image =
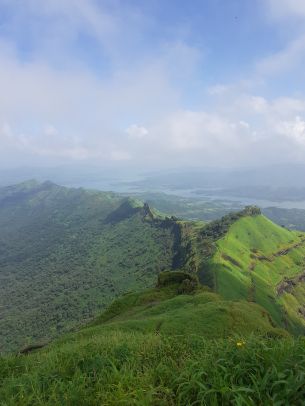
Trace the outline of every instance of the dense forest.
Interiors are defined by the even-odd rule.
[[[160,223],[151,221],[146,215],[143,204],[133,199],[127,199],[111,193],[93,192],[80,189],[69,189],[47,182],[43,183],[27,182],[16,186],[0,189],[0,304],[1,311],[0,328],[0,351],[15,349],[32,341],[47,340],[63,331],[67,331],[87,321],[104,308],[114,297],[130,290],[149,286],[159,272],[171,266],[173,253],[173,237],[170,222],[167,227]]]

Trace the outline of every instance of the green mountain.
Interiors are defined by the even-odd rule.
[[[259,209],[250,206],[243,211],[227,215],[202,227],[191,226],[192,236],[186,233],[186,237],[180,241],[183,247],[183,241],[187,240],[187,254],[183,256],[184,267],[187,271],[197,273],[202,284],[208,286],[226,300],[243,300],[256,303],[264,307],[277,325],[297,334],[305,332],[305,261],[305,233],[288,230],[275,224],[262,215]],[[188,227],[191,223],[185,223]]]
[[[29,342],[52,338],[63,331],[67,331],[89,320],[107,306],[114,297],[128,291],[152,286],[158,273],[164,269],[171,268],[174,255],[175,236],[172,222],[164,220],[142,203],[133,199],[124,198],[115,194],[65,188],[48,182],[42,183],[31,181],[19,185],[0,189],[0,352],[19,348]]]
[[[48,182],[40,184],[33,181],[0,190],[0,289],[1,311],[0,328],[3,350],[14,349],[29,344],[18,353],[0,357],[0,398],[4,405],[36,406],[43,405],[184,405],[191,404],[214,405],[270,405],[304,405],[305,347],[304,338],[296,338],[305,334],[305,276],[304,272],[305,234],[277,226],[261,214],[258,208],[250,207],[209,223],[186,221],[164,216],[141,202],[114,194],[64,188]],[[41,341],[65,332],[47,345]],[[112,301],[111,306],[101,312]]]
[[[276,225],[265,217],[261,215],[259,211],[246,209],[242,212],[224,217],[219,221],[209,224],[204,230],[203,235],[210,243],[213,239],[213,252],[207,260],[202,263],[202,268],[198,271],[202,281],[207,281],[214,290],[227,300],[238,300],[242,299],[260,304],[268,311],[277,325],[283,327],[296,334],[305,332],[305,274],[304,270],[305,248],[305,234],[288,230]]]
[[[42,183],[31,181],[19,185],[0,189],[0,339],[1,351],[16,349],[30,343],[44,341],[76,328],[98,315],[114,298],[129,291],[136,291],[153,286],[156,276],[163,270],[181,270],[198,276],[200,282],[227,303],[228,308],[247,306],[254,303],[263,307],[270,317],[273,327],[285,329],[294,334],[303,333],[305,326],[305,280],[304,269],[305,247],[305,234],[288,230],[276,225],[261,214],[259,209],[251,207],[209,223],[179,220],[174,217],[166,217],[138,200],[109,193],[66,188],[48,182]]]

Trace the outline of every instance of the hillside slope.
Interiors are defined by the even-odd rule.
[[[0,189],[0,352],[20,347],[27,343],[51,338],[84,322],[100,312],[114,297],[130,290],[139,289],[153,285],[157,273],[172,266],[175,236],[170,221],[165,222],[142,203],[132,199],[126,199],[112,193],[107,193],[65,188],[48,182],[42,183],[31,181],[18,185]]]
[[[258,212],[248,213],[246,211],[229,216],[208,225],[200,235],[203,240],[203,245],[209,247],[210,253],[202,263],[199,272],[202,281],[207,281],[210,286],[226,300],[237,300],[242,299],[260,304],[269,312],[277,324],[295,333],[303,333],[305,326],[304,308],[305,300],[305,234],[288,230],[276,225]]]
[[[259,305],[244,301],[226,301],[218,295],[194,283],[196,277],[180,272],[160,274],[158,287],[138,293],[127,294],[117,300],[92,324],[76,333],[71,333],[53,342],[45,348],[30,353],[30,349],[22,354],[0,358],[0,398],[7,404],[25,406],[52,405],[56,404],[67,405],[172,405],[200,404],[204,405],[239,404],[255,405],[259,404],[302,405],[304,398],[305,349],[304,340],[293,340],[285,331],[275,328],[267,312]]]
[[[225,338],[237,334],[246,336],[252,333],[275,337],[284,337],[288,335],[285,331],[277,328],[267,311],[259,305],[243,300],[230,301],[213,292],[209,288],[200,286],[197,278],[193,275],[179,271],[168,271],[160,274],[158,283],[156,288],[137,293],[129,293],[114,302],[92,325],[103,327],[103,331],[134,331],[170,335],[196,335],[208,338]]]
[[[0,351],[15,350],[29,343],[49,339],[84,324],[98,314],[117,296],[129,291],[137,291],[153,285],[156,276],[160,271],[180,269],[198,276],[202,284],[209,287],[226,301],[244,300],[255,303],[265,308],[271,316],[275,325],[296,334],[304,332],[305,322],[305,261],[305,235],[279,227],[260,214],[259,209],[251,207],[209,223],[186,221],[164,216],[139,201],[111,193],[64,188],[49,182],[41,183],[31,181],[19,185],[0,189]]]

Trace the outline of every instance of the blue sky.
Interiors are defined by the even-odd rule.
[[[305,77],[303,70],[305,59],[305,2],[301,0],[222,0],[164,1],[111,0],[0,0],[0,158],[3,165],[54,165],[71,162],[106,164],[141,168],[144,164],[152,168],[180,166],[226,166],[255,165],[286,162],[303,162],[305,157]]]

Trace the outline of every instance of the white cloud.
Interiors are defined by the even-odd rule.
[[[197,76],[198,67],[206,55],[183,41],[163,42],[155,51],[149,50],[136,59],[133,54],[128,63],[123,64],[125,46],[139,41],[141,28],[141,15],[115,6],[109,12],[104,3],[92,0],[29,0],[25,2],[10,0],[7,4],[15,7],[13,20],[8,23],[6,28],[11,34],[12,40],[0,40],[0,159],[17,156],[34,162],[38,156],[51,163],[53,159],[97,161],[136,162],[140,165],[206,164],[219,165],[281,160],[285,153],[292,159],[297,156],[305,159],[304,125],[305,97],[268,97],[258,90],[254,94],[253,83],[272,78],[275,74],[295,69],[305,62],[305,36],[301,35],[287,43],[282,49],[258,62],[254,76],[241,84],[216,84],[207,88],[196,88],[198,101],[190,108],[189,99],[184,98],[204,76],[202,72]],[[71,50],[81,34],[94,39],[98,50],[94,60],[98,65],[106,52],[110,67],[93,67],[85,64],[82,58]],[[268,4],[278,16],[287,14],[293,19],[305,14],[305,2],[270,0]],[[14,46],[14,37],[18,36],[20,23],[30,28],[32,53],[21,61],[18,47]],[[134,123],[123,130],[127,123]]]
[[[208,94],[212,95],[213,96],[221,96],[225,94],[231,90],[232,90],[232,86],[228,85],[218,84],[215,85],[208,88]]]
[[[126,132],[131,139],[140,139],[145,138],[148,134],[149,133],[147,129],[145,127],[134,124],[134,125],[129,126],[126,130]]]
[[[17,35],[23,29],[35,50],[47,57],[49,52],[56,52],[64,57],[64,50],[76,40],[80,34],[85,34],[93,38],[106,50],[111,52],[113,42],[123,26],[120,13],[115,14],[113,9],[111,13],[109,13],[103,3],[92,0],[45,0],[42,2],[39,0],[29,0],[22,2],[18,0],[9,0],[9,7],[11,18],[6,25],[7,30],[11,33],[11,36]],[[30,32],[26,27],[31,26]]]
[[[290,121],[280,121],[278,124],[276,129],[278,133],[285,136],[289,139],[291,139],[305,147],[305,122],[301,117],[297,116],[292,120]]]
[[[13,138],[13,135],[11,127],[9,124],[5,122],[0,129],[0,137],[6,138],[10,139]]]
[[[48,126],[45,127],[44,132],[42,129],[40,137],[14,131],[9,123],[4,123],[0,130],[0,144],[2,152],[10,151],[14,150],[23,154],[29,154],[30,156],[57,157],[80,160],[89,158],[92,154],[87,148],[79,144],[77,139],[73,141],[73,137],[61,137],[54,127]]]
[[[305,4],[304,0],[267,0],[266,2],[274,17],[281,18],[293,17],[296,18],[305,18]]]
[[[178,105],[179,95],[168,77],[167,64],[158,59],[140,67],[122,71],[115,71],[111,77],[106,79],[99,78],[86,69],[72,68],[67,71],[55,69],[39,61],[33,61],[25,63],[19,61],[13,48],[0,41],[0,108],[2,123],[7,122],[15,131],[10,143],[3,143],[3,135],[0,141],[0,155],[7,156],[8,148],[14,160],[14,148],[19,151],[24,148],[23,160],[29,154],[29,159],[34,160],[34,156],[65,157],[72,159],[101,158],[105,160],[125,160],[127,155],[120,152],[126,136],[120,129],[122,122],[133,117],[141,117],[141,120],[158,120]],[[140,125],[134,125],[127,129],[130,140],[144,138],[148,133],[146,128]],[[8,137],[10,131],[7,124],[0,132]]]
[[[250,127],[249,123],[246,122],[241,120],[239,123],[240,126],[246,129],[249,129]]]
[[[280,73],[288,71],[294,68],[299,66],[305,59],[305,35],[301,35],[289,43],[281,50],[265,58],[258,62],[257,67],[258,73],[262,75],[271,75],[275,73]]]
[[[166,123],[166,132],[168,132],[169,144],[172,148],[183,151],[200,149],[205,150],[211,150],[211,147],[218,145],[220,143],[227,146],[234,141],[234,134],[230,125],[230,122],[216,114],[209,114],[203,111],[180,111],[169,117]]]

